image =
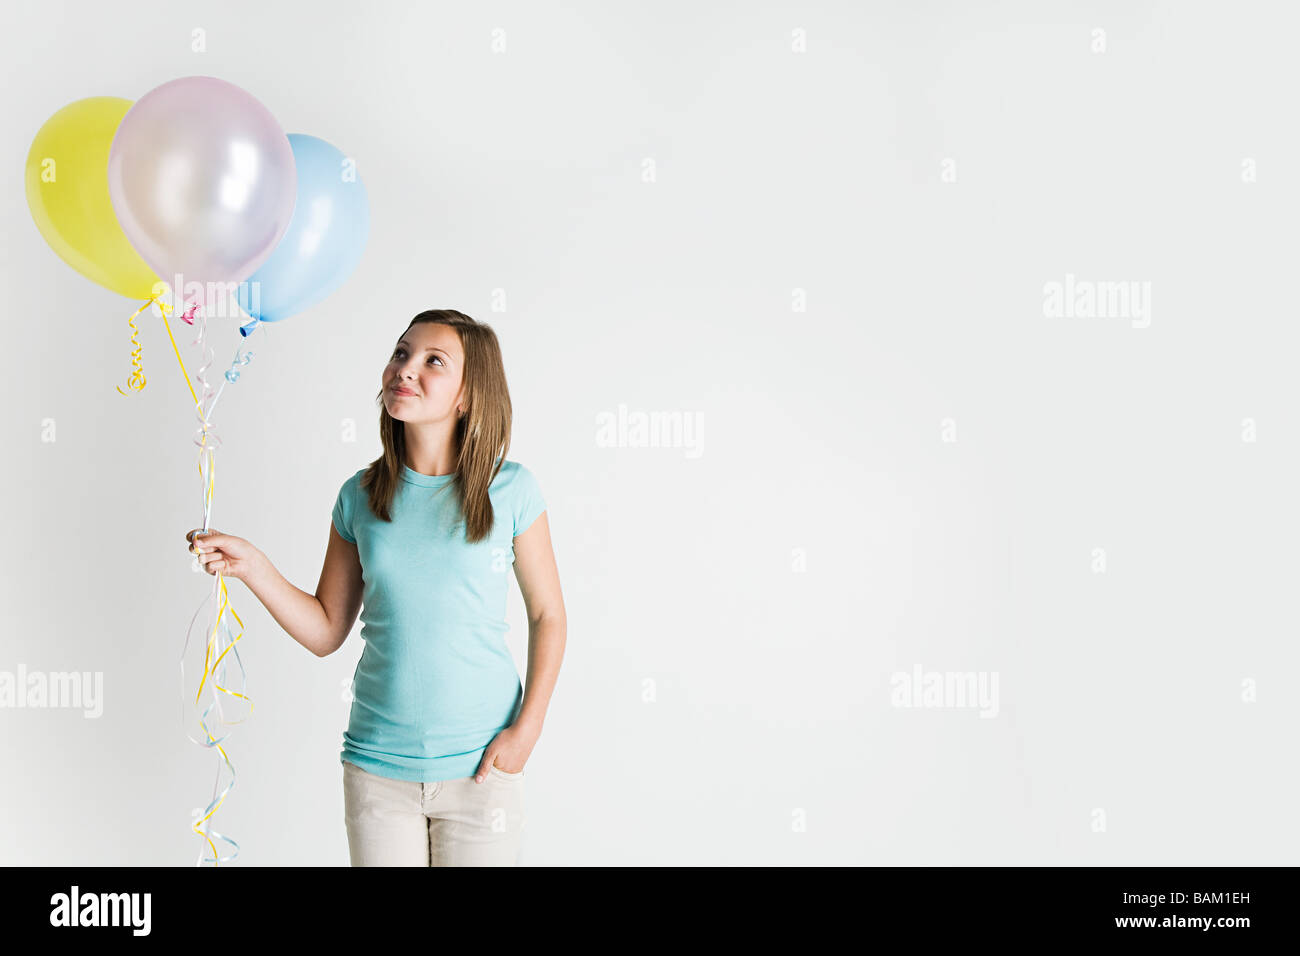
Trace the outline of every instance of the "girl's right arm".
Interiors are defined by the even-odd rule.
[[[329,543],[316,594],[311,595],[288,582],[261,551],[244,539],[214,531],[198,537],[189,549],[198,553],[206,571],[242,580],[284,630],[296,641],[318,657],[325,657],[343,645],[360,612],[363,582],[357,547],[340,536],[331,521]],[[193,542],[195,531],[185,536]]]

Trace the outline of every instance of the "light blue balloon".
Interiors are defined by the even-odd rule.
[[[297,172],[296,204],[288,228],[267,261],[237,288],[238,305],[255,320],[274,322],[289,317],[326,298],[346,280],[360,260],[369,232],[369,210],[367,193],[353,162],[332,145],[310,134],[288,134]],[[256,326],[256,321],[240,330],[246,335]]]

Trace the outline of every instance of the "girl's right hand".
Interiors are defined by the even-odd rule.
[[[247,540],[211,529],[205,534],[199,529],[193,529],[184,536],[189,543],[187,550],[198,555],[200,563],[206,572],[244,580],[254,567],[260,551]]]

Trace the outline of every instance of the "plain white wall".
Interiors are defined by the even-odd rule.
[[[0,47],[6,90],[3,274],[9,323],[3,425],[7,522],[0,670],[103,672],[103,716],[62,709],[0,708],[0,863],[190,865],[199,851],[189,812],[209,797],[216,757],[189,742],[179,724],[179,649],[211,579],[193,570],[181,535],[203,519],[193,406],[158,318],[142,321],[147,389],[124,399],[132,302],[82,279],[47,248],[27,211],[20,172],[36,129],[62,105],[93,94],[135,98],[177,76],[215,74],[255,94],[289,131],[315,134],[355,157],[371,198],[372,236],[358,271],[331,298],[251,339],[255,359],[220,401],[214,527],[252,539],[299,588],[315,590],[338,486],[379,452],[374,397],[391,345],[417,311],[452,306],[491,324],[502,341],[516,417],[510,456],[533,469],[545,493],[568,612],[568,648],[543,735],[528,765],[525,864],[1294,864],[1295,733],[1297,464],[1294,271],[1298,252],[1295,10],[1283,3],[668,3],[592,3],[376,4],[32,4],[11,10]],[[338,654],[318,661],[285,635],[241,582],[231,582],[255,713],[228,741],[239,781],[212,824],[242,845],[238,865],[347,865],[339,756],[360,625]],[[893,675],[918,669],[997,677],[997,709],[897,707]],[[1044,289],[1068,276],[1150,290],[1144,315],[1054,317]],[[674,447],[607,446],[597,422],[618,410],[679,414],[699,432]],[[514,584],[509,642],[523,674],[528,630]],[[239,339],[229,325],[208,331],[226,365]]]

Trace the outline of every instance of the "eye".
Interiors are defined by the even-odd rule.
[[[393,357],[396,358],[400,354],[405,352],[404,348],[398,347],[393,354]]]
[[[439,356],[435,355],[431,355],[430,358],[432,359],[437,358],[440,364],[443,364],[441,359]]]

